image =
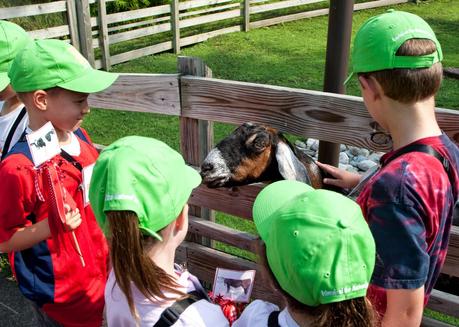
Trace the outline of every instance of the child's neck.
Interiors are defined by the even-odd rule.
[[[13,97],[5,101],[2,106],[0,116],[3,116],[8,114],[12,112],[18,107],[21,102],[17,96],[13,96]]]
[[[294,311],[289,308],[287,308],[291,317],[300,327],[304,327],[313,326],[313,321],[312,317],[308,314],[304,312],[298,312]]]
[[[62,130],[55,127],[55,129],[59,144],[61,146],[69,144],[71,141],[71,132]],[[36,131],[37,130],[47,123],[48,122],[41,119],[36,119],[33,114],[29,114],[29,127],[32,131]]]
[[[152,247],[148,253],[149,257],[154,261],[157,266],[161,268],[167,273],[172,276],[176,277],[174,266],[175,256],[175,249],[172,245],[166,243],[168,242],[157,242],[156,246]]]
[[[390,99],[386,99],[387,103],[388,112],[386,120],[387,128],[392,138],[394,150],[398,149],[420,139],[435,136],[441,135],[441,131],[437,123],[434,110],[435,106],[434,98],[432,97],[424,101],[420,101],[413,104],[404,104]]]

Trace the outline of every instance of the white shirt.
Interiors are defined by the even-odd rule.
[[[260,300],[255,300],[247,306],[239,318],[239,319],[234,322],[232,326],[235,327],[268,327],[268,319],[271,312],[279,310],[278,306],[274,304]],[[286,307],[285,309],[281,311],[278,317],[278,322],[279,326],[284,327],[300,327],[294,320],[291,316]]]
[[[109,275],[105,290],[106,313],[108,326],[118,327],[131,326],[136,326],[135,318],[131,314],[126,298],[116,282],[115,275],[112,269]],[[229,326],[228,321],[223,314],[220,307],[205,300],[201,300],[192,304],[182,313],[177,321],[173,326],[176,327],[193,326],[200,327],[209,326],[214,327],[225,326]],[[134,302],[140,318],[139,326],[152,327],[159,319],[162,313],[165,309],[173,304],[173,302],[164,300],[152,301],[148,299],[132,284],[131,288]],[[178,284],[182,286],[181,291],[188,293],[195,290],[188,271],[183,271],[178,280]],[[166,296],[174,296],[173,294],[165,293]]]
[[[23,104],[19,104],[16,109],[9,113],[5,115],[0,116],[0,156],[1,156],[8,134],[20,112],[23,107]],[[21,121],[18,126],[14,133],[8,150],[10,150],[17,142],[26,128],[28,124],[28,119],[27,114]],[[0,110],[2,107],[4,102],[0,102]]]

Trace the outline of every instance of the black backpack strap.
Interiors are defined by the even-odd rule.
[[[280,313],[280,311],[275,311],[271,312],[268,318],[268,327],[279,327],[278,317]]]
[[[383,166],[387,165],[391,161],[407,153],[412,152],[420,152],[428,154],[438,159],[439,160],[448,176],[448,178],[452,187],[453,194],[457,200],[458,195],[455,190],[456,190],[454,180],[453,171],[451,167],[450,163],[447,158],[442,155],[431,146],[423,144],[413,144],[407,146],[403,148],[394,155],[388,160],[383,163]]]
[[[23,107],[20,112],[9,131],[2,151],[2,155],[0,161],[4,159],[6,155],[9,150],[12,139],[18,126],[25,116],[26,114],[26,109],[27,108]]]
[[[152,327],[167,327],[171,326],[176,323],[182,313],[191,305],[199,300],[204,299],[202,292],[198,291],[195,291],[188,293],[188,297],[182,300],[176,302],[172,305],[164,310],[161,315],[159,319]]]

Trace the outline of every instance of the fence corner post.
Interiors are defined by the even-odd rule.
[[[102,58],[102,68],[108,72],[111,67],[110,53],[109,44],[108,27],[106,17],[106,0],[98,0],[98,16],[99,38],[99,43],[101,48]]]
[[[213,146],[213,122],[190,118],[180,117],[180,144],[181,152],[186,162],[194,166],[199,166]],[[200,58],[179,56],[177,64],[178,71],[180,75],[190,75],[202,77],[212,77],[212,72]],[[213,221],[215,220],[215,215],[213,211],[207,208],[202,208],[190,205],[189,214],[194,216]],[[194,238],[193,240],[207,246],[212,246],[211,241],[203,238],[199,239]],[[182,98],[182,85],[180,97]]]
[[[77,17],[77,13],[75,5],[75,2],[72,0],[66,0],[67,18],[67,22],[69,27],[71,43],[79,52],[80,50],[80,42],[78,28]]]
[[[93,67],[95,66],[94,51],[92,44],[92,31],[90,11],[89,0],[78,0],[80,1],[75,1],[77,17],[78,28],[80,44],[80,51]]]
[[[180,31],[179,10],[179,0],[171,0],[171,28],[173,35],[172,46],[175,54],[179,54],[180,52]]]
[[[243,18],[243,30],[244,32],[248,32],[250,28],[250,0],[243,0],[243,8],[242,12]]]

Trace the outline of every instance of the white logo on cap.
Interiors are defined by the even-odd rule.
[[[132,201],[137,203],[139,202],[137,198],[133,195],[123,194],[106,194],[105,199],[105,201],[123,200],[127,200]]]
[[[321,295],[324,297],[328,297],[333,296],[346,294],[348,293],[357,291],[368,288],[369,283],[365,283],[363,284],[353,285],[350,287],[346,287],[336,290],[321,290]]]
[[[81,55],[81,53],[72,46],[70,46],[67,48],[70,54],[73,55],[73,56],[77,62],[81,64],[84,68],[91,68],[91,66],[87,60]]]

